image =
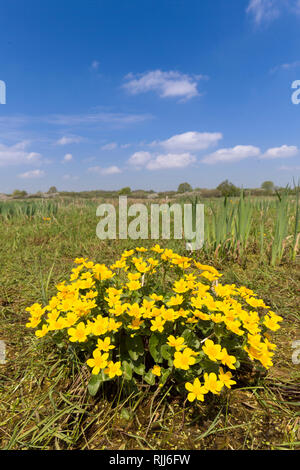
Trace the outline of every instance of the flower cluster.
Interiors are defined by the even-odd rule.
[[[40,338],[49,333],[84,351],[87,356],[86,362],[92,373],[91,380],[99,386],[102,382],[119,376],[136,382],[139,375],[149,384],[154,384],[157,379],[162,387],[169,378],[189,392],[187,397],[189,401],[202,400],[207,393],[219,394],[222,389],[231,387],[235,382],[231,371],[236,370],[244,360],[258,361],[266,370],[272,366],[272,357],[276,346],[271,342],[268,330],[276,331],[282,318],[276,314],[251,290],[246,287],[220,283],[221,274],[212,266],[202,264],[188,257],[177,254],[170,250],[156,245],[149,249],[142,247],[124,251],[120,258],[110,266],[95,263],[83,258],[77,258],[69,282],[63,282],[56,286],[58,291],[45,307],[37,303],[26,309],[30,315],[27,327],[36,328],[35,335]]]

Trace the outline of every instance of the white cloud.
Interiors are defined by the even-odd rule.
[[[63,174],[63,179],[65,180],[76,181],[80,178],[77,176],[73,176],[69,174],[65,174],[64,176]]]
[[[284,70],[286,71],[290,70],[294,70],[295,68],[300,67],[300,60],[295,61],[290,63],[279,64],[281,65],[276,66],[270,70],[270,73],[275,73],[280,70]]]
[[[117,143],[113,142],[106,144],[101,147],[102,150],[109,150],[107,151],[113,150],[117,148]]]
[[[167,150],[172,152],[197,151],[205,149],[218,143],[221,138],[223,137],[221,133],[212,133],[206,132],[202,133],[198,132],[186,132],[181,134],[175,135],[168,139],[164,141],[159,142],[155,142],[152,144],[158,144]]]
[[[62,145],[62,146],[75,143],[79,143],[83,140],[82,137],[78,136],[62,136],[56,143],[56,145]]]
[[[247,13],[252,15],[256,24],[260,24],[264,22],[273,20],[281,15],[284,10],[292,14],[300,14],[300,0],[250,0],[248,6],[246,10]]]
[[[234,162],[242,160],[247,158],[254,157],[258,157],[260,154],[260,148],[253,146],[249,146],[239,145],[232,148],[226,148],[220,149],[215,152],[208,155],[202,159],[203,163],[211,164],[222,163]]]
[[[258,24],[265,20],[269,21],[274,19],[279,16],[280,12],[280,0],[250,0],[249,4],[246,10],[248,14],[252,14],[254,18],[254,21]]]
[[[71,126],[94,125],[105,123],[109,124],[120,125],[125,125],[137,123],[142,122],[148,119],[152,118],[152,116],[148,114],[138,114],[120,113],[102,112],[97,113],[84,114],[72,115],[63,114],[57,115],[51,115],[44,117],[39,118],[39,120],[55,125]]]
[[[151,158],[151,153],[144,151],[139,151],[141,152],[136,152],[132,155],[131,156],[128,161],[129,164],[136,167],[141,167],[145,165]]]
[[[39,153],[26,151],[26,147],[29,145],[30,141],[22,141],[12,146],[7,146],[3,144],[0,144],[0,166],[4,167],[4,166],[25,164],[32,163],[38,163],[42,157]]]
[[[122,172],[122,170],[118,167],[114,165],[106,168],[103,168],[99,166],[90,167],[87,171],[90,173],[96,173],[102,175],[107,175],[118,174]]]
[[[65,154],[65,155],[63,159],[63,162],[68,162],[72,161],[73,157],[72,154],[69,153]]]
[[[130,74],[125,77],[128,82],[122,86],[130,93],[133,94],[146,93],[144,92],[155,91],[162,98],[175,97],[187,100],[200,94],[197,89],[197,83],[200,79],[205,77],[200,75],[196,76],[192,76],[175,71],[170,71],[164,72],[160,70],[155,70],[136,75]]]
[[[299,149],[295,146],[282,145],[281,147],[277,147],[268,149],[264,154],[262,154],[260,158],[265,159],[289,158],[295,156],[299,154]]]
[[[184,168],[188,166],[196,161],[196,157],[189,153],[185,153],[177,154],[169,153],[165,154],[159,155],[149,161],[146,166],[147,170],[152,170],[169,169],[176,168]]]
[[[35,169],[37,170],[32,170],[18,175],[18,177],[25,179],[38,178],[45,176],[45,172],[43,170]]]
[[[121,146],[120,147],[125,149],[130,147],[132,144],[128,143],[126,144],[121,144]]]

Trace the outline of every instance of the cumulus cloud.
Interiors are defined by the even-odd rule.
[[[131,156],[128,161],[129,164],[136,167],[141,167],[145,165],[151,158],[151,153],[144,151],[138,151],[140,152],[136,152],[132,155]]]
[[[260,148],[253,146],[238,145],[232,148],[226,148],[220,149],[206,156],[202,160],[203,163],[209,164],[224,163],[240,161],[250,157],[258,157],[260,154]]]
[[[113,142],[109,143],[108,143],[102,146],[101,149],[104,150],[109,150],[107,151],[113,150],[117,148],[117,143]]]
[[[207,148],[211,146],[215,145],[221,140],[223,136],[221,133],[197,132],[191,132],[193,131],[175,135],[168,139],[164,141],[158,142],[154,142],[153,145],[157,144],[161,146],[165,149],[172,152],[193,151],[199,151]]]
[[[262,154],[260,158],[265,159],[289,158],[295,156],[299,154],[299,150],[297,146],[293,146],[283,145],[280,147],[276,147],[268,149],[264,154]]]
[[[123,86],[130,94],[138,94],[153,91],[157,93],[162,98],[180,98],[184,100],[187,100],[199,95],[197,88],[197,84],[200,79],[206,77],[199,75],[193,76],[174,71],[167,71],[156,70],[134,75],[130,74],[124,78],[128,81]]]
[[[56,145],[60,145],[62,146],[75,143],[79,143],[83,141],[82,137],[78,136],[64,136],[57,140]]]
[[[24,179],[39,178],[45,176],[45,172],[43,170],[38,169],[34,170],[28,171],[24,173],[18,175],[18,177]]]
[[[122,172],[122,171],[118,166],[114,165],[104,168],[103,168],[99,166],[90,167],[87,171],[90,173],[96,173],[102,175],[109,175],[118,174]]]
[[[12,146],[7,146],[3,144],[0,144],[0,166],[4,167],[5,166],[37,163],[41,160],[41,154],[34,152],[30,152],[26,150],[30,143],[29,141],[22,141]]]
[[[68,162],[72,161],[73,157],[72,154],[69,153],[65,154],[65,155],[63,159],[63,162]]]
[[[152,170],[169,169],[176,168],[184,168],[188,166],[196,161],[196,157],[189,153],[185,153],[177,154],[169,153],[167,154],[158,155],[149,161],[146,166],[147,170]]]

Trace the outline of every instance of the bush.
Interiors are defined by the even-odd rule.
[[[273,350],[276,346],[270,342],[268,330],[276,331],[282,318],[277,315],[249,288],[219,283],[221,275],[214,267],[202,264],[157,245],[150,249],[140,247],[124,252],[119,260],[109,267],[81,258],[75,260],[76,266],[72,271],[70,282],[57,285],[58,292],[45,307],[37,303],[26,309],[31,315],[26,327],[39,328],[34,332],[38,338],[48,335],[66,352],[75,352],[91,369],[89,392],[94,396],[102,383],[120,377],[137,387],[142,380],[151,385],[164,386],[167,381],[172,382],[180,393],[187,394],[188,401],[203,400],[208,393],[217,394],[236,383],[231,373],[250,360],[266,369],[272,365]]]

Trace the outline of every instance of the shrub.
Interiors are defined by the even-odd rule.
[[[270,342],[268,330],[276,331],[282,318],[274,313],[253,291],[245,287],[220,283],[221,274],[214,268],[155,245],[150,249],[139,247],[125,252],[113,265],[95,264],[87,259],[77,258],[69,282],[63,282],[56,286],[58,292],[45,307],[37,303],[26,309],[31,315],[26,327],[37,328],[35,334],[39,338],[49,334],[55,342],[68,350],[75,349],[91,369],[89,388],[90,394],[95,395],[102,383],[119,377],[136,385],[142,380],[151,385],[164,386],[168,380],[175,384],[179,392],[186,393],[189,401],[204,400],[208,393],[217,394],[236,383],[232,373],[238,369],[243,362],[253,361],[265,369],[272,366],[273,351],[276,346]]]

